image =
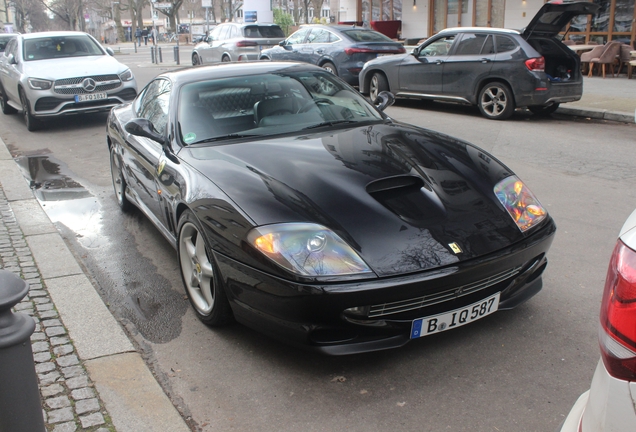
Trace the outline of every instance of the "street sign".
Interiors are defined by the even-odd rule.
[[[202,0],[202,7],[207,8],[212,7],[212,0]]]
[[[154,8],[159,9],[169,9],[173,7],[172,3],[160,2],[162,3],[159,2],[155,3],[154,4]]]

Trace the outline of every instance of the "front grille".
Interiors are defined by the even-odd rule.
[[[506,280],[514,277],[519,274],[521,270],[521,266],[505,271],[482,280],[461,286],[451,288],[424,296],[416,298],[371,306],[368,315],[369,318],[376,318],[388,315],[396,314],[426,307],[467,295],[486,289]]]
[[[78,77],[59,80],[55,81],[54,86],[55,93],[66,95],[73,94],[84,94],[108,91],[117,88],[121,86],[121,81],[118,75],[114,74],[110,74],[108,75],[103,75],[83,77]],[[87,78],[91,78],[96,82],[96,88],[91,92],[87,92],[82,86],[82,82]]]

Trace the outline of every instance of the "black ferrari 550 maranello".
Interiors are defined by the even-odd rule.
[[[138,207],[176,248],[185,290],[200,321],[217,327],[233,319],[278,339],[330,354],[347,354],[398,347],[414,339],[468,324],[498,310],[513,308],[540,291],[547,253],[557,227],[530,190],[501,162],[476,146],[448,136],[392,120],[381,111],[393,101],[390,93],[382,93],[377,109],[335,75],[309,64],[262,62],[199,67],[161,74],[148,84],[133,102],[112,109],[107,127],[113,183],[120,208]]]

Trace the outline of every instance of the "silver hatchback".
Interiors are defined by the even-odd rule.
[[[16,35],[7,45],[5,51],[0,57],[0,107],[4,114],[12,114],[18,111],[22,111],[28,131],[36,130],[41,124],[40,120],[63,115],[109,111],[112,107],[134,99],[137,93],[137,85],[133,74],[129,68],[115,59],[112,50],[105,50],[89,33],[66,31],[64,32],[44,32]]]

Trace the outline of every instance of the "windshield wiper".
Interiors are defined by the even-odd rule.
[[[312,129],[328,126],[333,126],[338,124],[355,123],[363,123],[355,120],[335,120],[333,121],[327,121],[319,123],[314,125],[308,126],[303,128],[303,130]]]
[[[240,138],[244,138],[260,136],[261,135],[255,134],[242,134],[232,133],[230,134],[213,137],[197,141],[193,143],[189,144],[190,145],[220,141],[229,139]]]

